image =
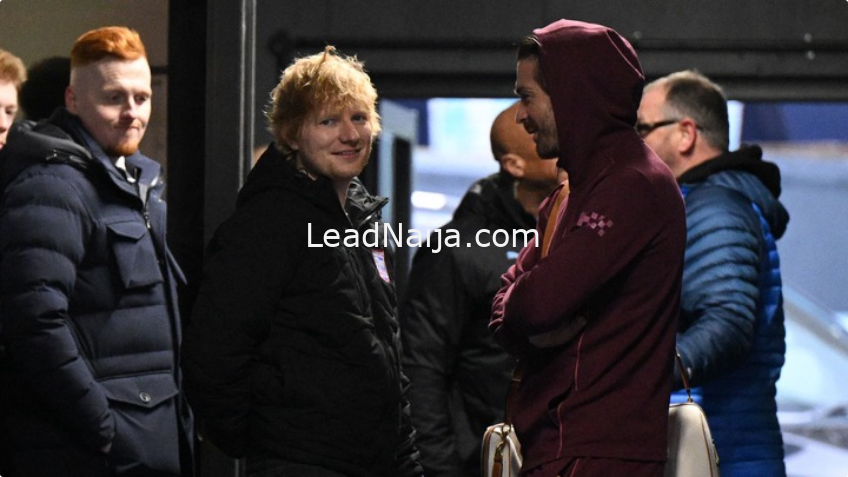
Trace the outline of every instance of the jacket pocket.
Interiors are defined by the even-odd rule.
[[[152,240],[144,223],[127,221],[108,224],[106,226],[110,232],[111,245],[121,282],[126,289],[145,287],[163,282],[163,278]]]
[[[111,465],[118,469],[132,469],[138,471],[140,475],[178,475],[180,471],[180,441],[176,407],[178,391],[173,376],[168,372],[154,374],[107,379],[100,382],[110,405],[115,421],[115,434],[108,458]]]
[[[124,377],[107,379],[100,382],[106,396],[110,402],[118,402],[143,408],[152,409],[161,403],[174,397],[178,392],[173,376],[169,373],[153,374],[129,377]]]

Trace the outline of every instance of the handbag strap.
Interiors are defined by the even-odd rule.
[[[682,381],[688,397],[687,400],[688,403],[693,403],[694,401],[692,397],[688,379],[687,373],[683,365],[682,359],[679,351],[675,347],[675,353],[677,365],[679,370]]]
[[[508,390],[507,399],[505,410],[505,416],[504,423],[511,426],[512,410],[515,403],[524,372],[525,368],[525,362],[518,360],[512,374],[510,385]]]
[[[561,206],[566,199],[569,193],[569,186],[567,180],[558,192],[542,237],[542,248],[541,255],[543,259],[548,253],[553,235],[558,224]],[[525,370],[525,364],[522,360],[517,360],[512,376],[507,396],[504,423],[511,426],[512,408],[516,399],[518,392]]]
[[[557,227],[559,221],[560,209],[563,202],[568,195],[569,191],[568,183],[562,185],[560,191],[558,192],[542,237],[542,245],[541,256],[542,258],[546,257],[549,251],[553,235]]]

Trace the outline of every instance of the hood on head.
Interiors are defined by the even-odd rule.
[[[629,42],[612,29],[601,25],[562,19],[534,32],[540,44],[540,66],[550,97],[557,126],[561,153],[558,165],[567,170],[572,181],[580,179],[581,164],[596,151],[606,147],[605,140],[612,132],[628,130],[635,136],[633,130],[645,80],[637,55]]]

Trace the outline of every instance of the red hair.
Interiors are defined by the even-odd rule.
[[[26,69],[21,59],[6,50],[0,49],[0,81],[6,81],[12,83],[18,91],[20,89],[22,84],[26,79]]]
[[[146,58],[146,50],[137,32],[126,27],[110,26],[88,31],[77,39],[71,52],[71,67],[74,68],[88,65],[109,57],[119,60],[132,61],[141,58]]]

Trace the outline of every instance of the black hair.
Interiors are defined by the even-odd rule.
[[[517,61],[519,61],[534,58],[538,61],[540,59],[541,49],[541,45],[536,35],[530,35],[523,38],[519,44],[517,51]],[[541,62],[539,61],[535,80],[547,91],[544,75],[542,73]]]

